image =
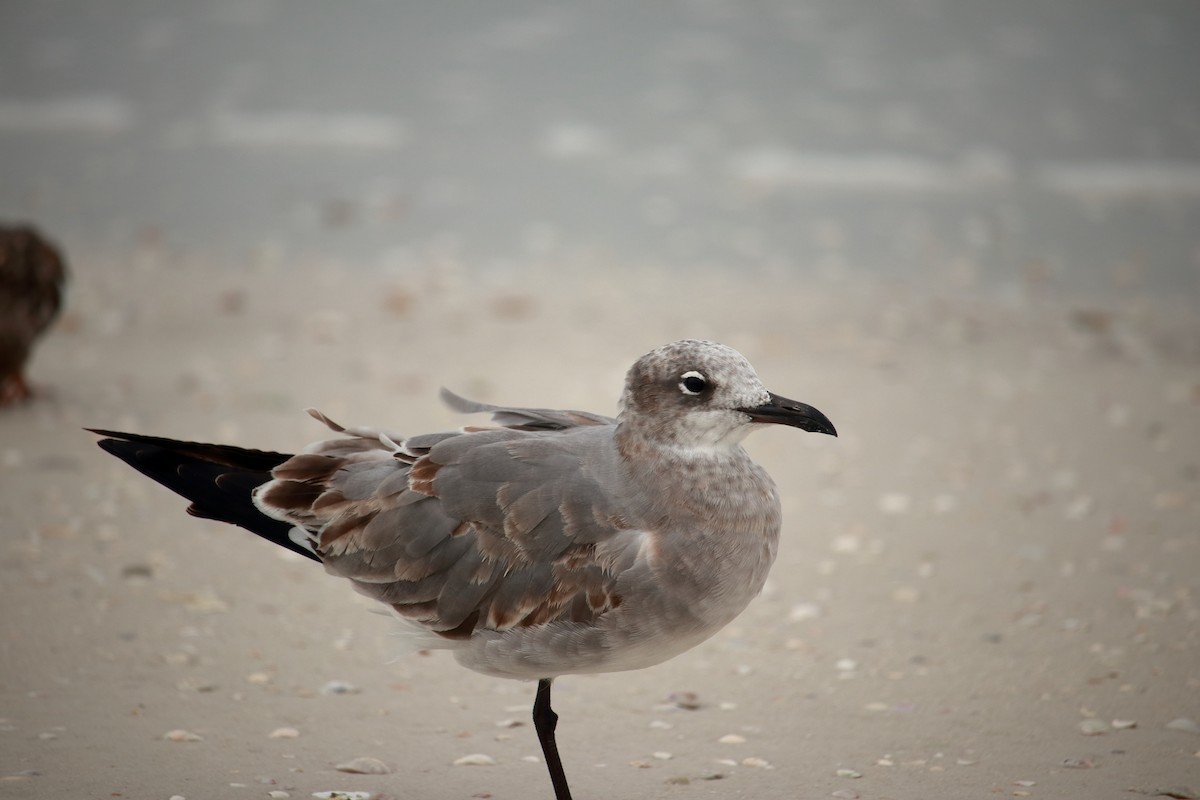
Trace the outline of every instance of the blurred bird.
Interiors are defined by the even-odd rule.
[[[24,375],[24,368],[36,339],[45,332],[58,314],[62,303],[67,275],[67,267],[59,249],[30,226],[0,227],[0,407],[28,399],[34,394]]]

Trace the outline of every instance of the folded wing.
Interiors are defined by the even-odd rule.
[[[359,591],[388,605],[400,616],[449,640],[469,637],[479,627],[499,630],[557,622],[589,623],[620,604],[619,575],[635,562],[643,537],[636,525],[615,511],[597,476],[612,473],[611,419],[583,412],[490,407],[450,395],[446,401],[461,411],[489,411],[499,426],[402,438],[366,428],[343,428],[315,412],[309,412],[342,436],[309,446],[302,454],[290,455],[108,432],[100,445],[156,480],[192,500],[191,513],[240,525],[281,545],[319,559],[330,573],[349,579]]]

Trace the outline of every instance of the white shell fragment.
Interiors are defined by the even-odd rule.
[[[379,759],[371,757],[357,757],[348,762],[336,765],[336,769],[339,771],[356,774],[369,774],[380,775],[389,774],[394,770]]]
[[[880,496],[879,501],[879,507],[882,512],[891,515],[897,515],[906,513],[909,509],[911,505],[911,499],[909,495],[901,492],[889,492]]]
[[[821,608],[818,604],[811,602],[802,602],[793,606],[789,612],[789,620],[795,622],[805,621],[817,618],[821,616]]]
[[[497,765],[495,759],[488,755],[480,753],[476,753],[460,757],[452,763],[457,766],[463,765],[472,766],[490,766]]]

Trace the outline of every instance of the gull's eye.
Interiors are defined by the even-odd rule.
[[[700,395],[708,386],[708,381],[702,374],[696,371],[690,371],[682,374],[679,386],[682,393],[689,395]]]

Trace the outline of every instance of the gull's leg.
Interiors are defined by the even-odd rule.
[[[571,800],[571,795],[556,745],[555,732],[558,716],[551,708],[551,679],[540,679],[538,685],[532,715],[536,733],[540,742],[555,794],[556,800]]]

